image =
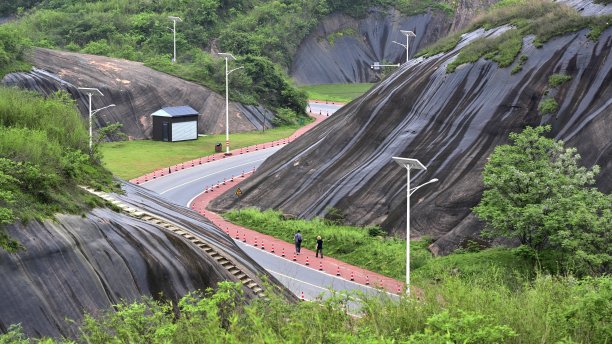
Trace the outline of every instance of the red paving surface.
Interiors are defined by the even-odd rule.
[[[202,191],[202,193],[194,199],[190,207],[207,218],[233,238],[247,244],[261,248],[280,257],[284,254],[284,258],[306,266],[307,261],[308,267],[317,270],[364,285],[368,284],[373,287],[384,288],[387,292],[402,293],[405,283],[396,280],[343,262],[329,257],[322,259],[315,257],[315,251],[302,247],[300,255],[294,255],[294,243],[289,243],[229,222],[216,213],[205,209],[210,202],[226,191],[235,188],[238,183],[252,175],[254,170]],[[168,174],[169,169],[175,171],[192,167],[225,158],[223,152],[213,155],[196,159],[172,166],[160,169],[143,176],[130,180],[131,183],[139,184]],[[309,130],[328,117],[327,113],[311,114],[315,117],[315,121],[299,129],[288,138],[268,143],[252,146],[231,151],[233,155],[242,154],[252,151],[287,144]],[[312,247],[316,240],[312,238],[305,238],[305,242],[310,242]]]

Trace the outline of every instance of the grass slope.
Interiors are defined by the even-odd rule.
[[[81,213],[93,206],[103,204],[100,200],[81,190],[77,185],[87,185],[107,189],[112,187],[112,175],[95,160],[88,156],[88,135],[83,121],[74,104],[66,94],[60,94],[46,99],[32,92],[27,92],[12,88],[0,87],[0,225],[13,223],[19,220],[24,221],[51,217],[56,213]],[[0,247],[11,250],[17,249],[19,245],[3,233],[0,227]]]

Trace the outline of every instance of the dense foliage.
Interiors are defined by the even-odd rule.
[[[139,302],[120,304],[102,316],[87,316],[81,325],[79,341],[90,343],[399,343],[606,343],[612,340],[612,331],[609,326],[612,316],[612,279],[604,277],[579,281],[570,277],[540,276],[513,289],[495,281],[495,274],[485,272],[479,277],[464,279],[447,275],[415,292],[398,300],[390,297],[338,294],[325,300],[293,303],[270,293],[268,300],[260,299],[247,302],[240,285],[227,282],[220,283],[216,291],[196,292],[183,297],[176,305],[147,298]],[[9,333],[0,337],[0,342],[28,343],[18,327],[12,327]],[[355,308],[355,301],[359,301],[360,309]]]
[[[111,174],[88,156],[88,135],[83,122],[73,103],[61,95],[45,99],[33,93],[21,91],[16,89],[0,87],[0,225],[12,223],[18,220],[25,221],[33,219],[49,217],[58,212],[79,213],[99,201],[82,191],[76,186],[81,184],[104,188],[111,184]],[[0,247],[13,251],[20,246],[8,237],[4,232],[0,230]]]
[[[522,244],[535,251],[554,250],[564,269],[580,274],[592,274],[609,272],[612,255],[610,225],[612,221],[612,195],[603,194],[592,186],[599,171],[598,165],[588,169],[579,165],[580,156],[574,148],[565,148],[562,141],[547,138],[543,135],[550,127],[526,128],[522,133],[510,133],[511,144],[496,147],[485,167],[483,174],[485,189],[480,204],[473,209],[477,216],[486,222],[491,235],[517,238]]]
[[[21,70],[29,70],[30,66],[23,61],[25,53],[31,44],[29,40],[25,39],[21,33],[7,25],[0,25],[0,77],[10,72]]]

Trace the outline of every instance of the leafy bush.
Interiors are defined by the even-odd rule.
[[[554,98],[545,98],[539,103],[538,108],[539,112],[543,115],[552,114],[556,113],[558,111],[559,105]]]
[[[561,253],[559,262],[564,269],[580,275],[603,273],[609,272],[612,255],[612,249],[607,245],[606,232],[612,219],[612,196],[603,194],[593,187],[600,168],[596,165],[589,169],[578,165],[580,157],[575,148],[564,148],[564,142],[546,138],[543,134],[551,127],[528,128],[521,133],[510,133],[511,144],[496,147],[485,167],[483,174],[485,189],[480,203],[473,210],[479,218],[485,221],[490,235],[510,237],[515,239],[537,251],[549,248]]]
[[[554,74],[548,77],[548,85],[553,88],[556,87],[560,86],[568,81],[572,79],[573,78],[569,75],[557,73],[559,74]]]
[[[450,342],[455,343],[497,343],[506,342],[512,337],[516,337],[518,334],[506,325],[497,325],[492,318],[475,312],[467,312],[460,309],[456,311],[445,310],[428,318],[426,322],[427,326],[422,333],[412,335],[409,342],[414,343],[436,343],[445,344]]]
[[[447,73],[451,73],[455,71],[456,67],[462,64],[475,62],[482,57],[489,59],[498,63],[499,67],[505,67],[511,64],[519,53],[522,46],[522,37],[517,30],[512,29],[507,31],[495,38],[484,38],[476,40],[461,50],[458,56],[455,60],[448,64],[446,69]]]

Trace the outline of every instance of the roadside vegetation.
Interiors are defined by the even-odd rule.
[[[502,68],[509,66],[515,61],[521,50],[524,36],[535,35],[533,43],[536,47],[540,47],[552,38],[587,28],[590,29],[589,38],[596,41],[602,33],[612,22],[610,15],[589,17],[580,15],[577,11],[565,5],[544,0],[507,0],[498,2],[483,14],[473,20],[470,26],[461,32],[452,34],[417,53],[417,56],[431,56],[454,49],[461,38],[461,34],[473,31],[479,28],[490,29],[504,25],[509,24],[513,27],[497,37],[476,39],[460,51],[457,58],[447,66],[447,72],[452,73],[461,64],[475,62],[482,57],[495,62]]]
[[[166,142],[147,140],[140,140],[102,143],[99,148],[102,156],[103,165],[118,177],[129,180],[161,168],[170,166],[201,157],[215,154],[215,144],[220,143],[225,144],[225,134],[201,136],[196,140],[177,142]],[[230,138],[231,149],[235,149],[269,142],[289,137],[300,127],[296,126],[284,126],[279,128],[267,129],[263,131],[256,131],[240,133],[231,133]]]
[[[324,84],[316,85],[300,86],[299,88],[307,93],[309,99],[313,99],[323,101],[329,101],[334,102],[347,103],[359,97],[368,91],[375,84],[369,83],[363,83],[359,84]]]
[[[241,285],[222,281],[215,290],[211,289],[186,295],[176,304],[144,298],[137,302],[120,304],[103,314],[87,315],[81,324],[77,341],[92,343],[334,343],[491,343],[608,343],[611,339],[612,279],[608,276],[583,279],[579,280],[570,276],[554,276],[537,274],[531,279],[519,279],[512,287],[504,283],[505,277],[501,271],[487,269],[468,276],[458,273],[437,275],[435,280],[420,283],[409,296],[404,295],[398,300],[383,296],[371,297],[355,294],[337,293],[331,298],[309,302],[288,301],[268,288],[267,299],[248,300],[244,297]],[[19,326],[12,326],[6,334],[0,336],[0,342],[29,343]],[[360,315],[356,317],[347,311],[347,302],[356,300],[361,303],[360,309],[350,311]],[[47,343],[67,343],[73,340],[45,339]]]
[[[0,247],[10,251],[17,251],[21,246],[6,235],[1,226],[17,222],[50,218],[57,212],[79,214],[103,202],[81,190],[77,185],[88,185],[100,189],[112,189],[112,175],[97,162],[97,156],[91,159],[88,154],[88,135],[85,126],[74,104],[67,95],[61,93],[45,99],[34,93],[0,86]]]

